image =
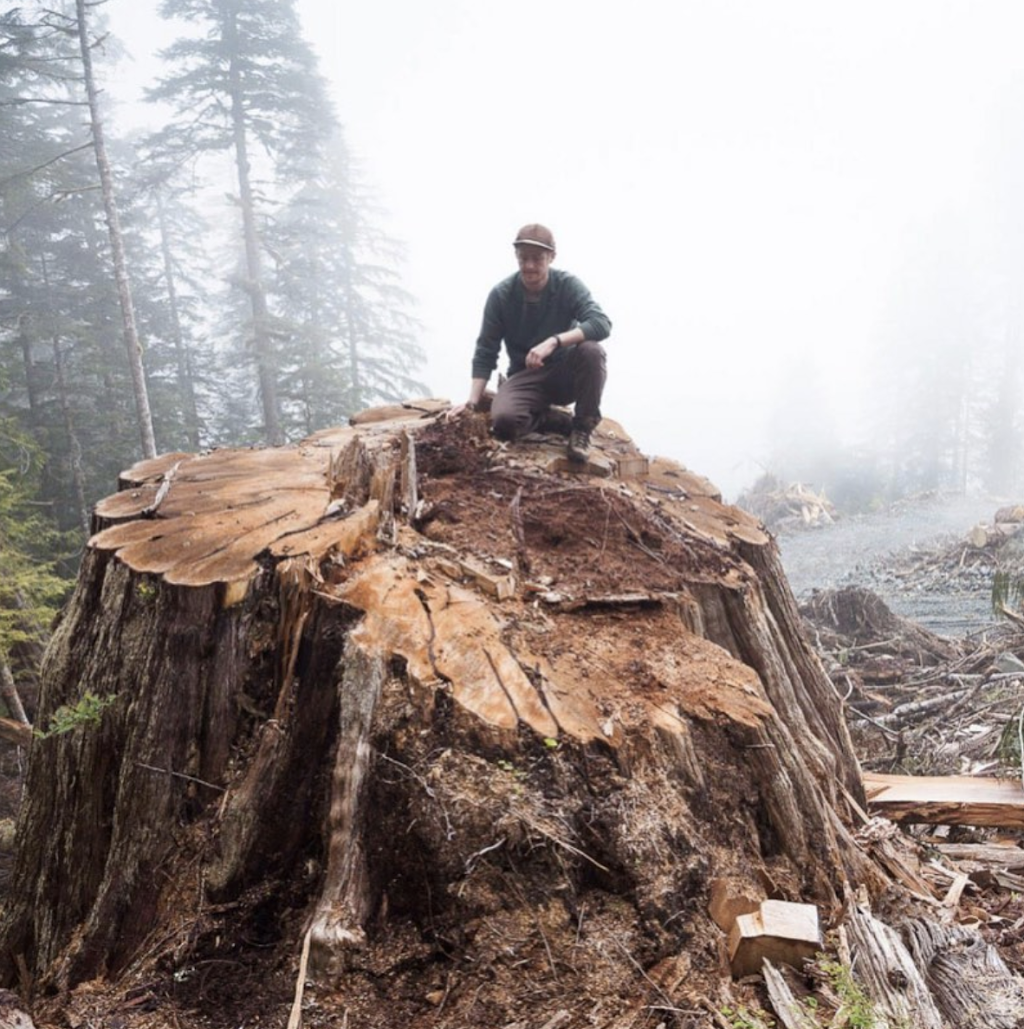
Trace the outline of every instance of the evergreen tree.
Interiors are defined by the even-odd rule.
[[[402,256],[399,247],[373,226],[372,216],[379,213],[354,174],[351,159],[339,132],[334,141],[331,161],[320,177],[308,179],[267,232],[275,263],[272,285],[278,331],[283,339],[282,390],[289,426],[303,434],[341,421],[366,406],[428,392],[414,374],[425,358],[416,338],[418,324],[411,315],[412,297],[401,287],[396,269]]]
[[[44,450],[47,459],[39,482],[42,500],[51,502],[60,525],[88,527],[88,501],[107,492],[119,471],[138,458],[138,441],[132,391],[120,333],[121,321],[88,131],[84,126],[75,35],[66,19],[37,5],[35,22],[14,11],[4,15],[5,45],[0,46],[0,136],[17,141],[17,147],[0,149],[0,337],[0,372],[7,386],[0,395],[0,414],[15,418]]]
[[[88,103],[92,144],[99,177],[124,336],[143,455],[149,457],[156,457],[156,444],[142,358],[142,350],[138,334],[113,175],[107,150],[103,117],[100,110],[98,89],[92,61],[92,49],[96,45],[91,35],[89,9],[97,1],[75,0],[74,26],[78,36],[82,67],[82,80]]]
[[[323,133],[335,123],[311,51],[302,38],[293,0],[164,0],[161,13],[205,28],[205,36],[178,39],[162,54],[174,70],[149,93],[150,99],[169,102],[177,112],[174,121],[153,139],[153,149],[173,161],[185,163],[210,152],[229,152],[234,158],[245,260],[245,274],[239,285],[248,298],[253,346],[266,440],[275,444],[284,441],[280,415],[277,353],[267,300],[262,243],[268,213],[260,187],[261,172],[272,189],[274,177],[294,175],[303,162],[317,163]]]
[[[60,562],[74,546],[66,534],[59,533],[45,511],[35,501],[42,458],[39,448],[18,426],[14,419],[0,419],[0,691],[10,716],[24,719],[17,684],[33,678],[57,608],[69,591],[72,580],[58,570]]]

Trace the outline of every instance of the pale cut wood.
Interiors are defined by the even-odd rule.
[[[874,812],[898,822],[1012,827],[1024,829],[1024,788],[1018,779],[985,779],[967,776],[921,777],[865,773],[863,779],[869,807]]]
[[[284,536],[270,547],[271,554],[280,557],[308,554],[314,558],[321,559],[331,553],[349,557],[359,553],[370,553],[376,547],[376,536],[380,515],[379,501],[371,500],[345,518],[328,520],[310,529]]]
[[[594,453],[584,462],[572,461],[567,457],[563,456],[556,457],[548,466],[549,471],[555,473],[582,475],[597,477],[611,477],[614,470],[612,463],[601,455]]]
[[[420,419],[429,414],[433,414],[450,407],[450,401],[436,398],[425,398],[425,399],[367,409],[350,417],[349,422],[351,426],[367,425],[381,422],[411,419]]]
[[[738,916],[752,913],[758,910],[763,899],[763,890],[758,890],[748,882],[733,881],[723,878],[716,878],[711,882],[708,910],[715,923],[726,933],[730,932]]]
[[[621,479],[641,478],[647,475],[649,470],[649,459],[643,455],[627,455],[615,459],[615,466],[616,476]]]
[[[492,575],[475,563],[467,560],[458,563],[461,570],[479,589],[500,601],[507,599],[515,595],[515,577],[511,575]]]
[[[990,866],[1005,869],[1015,869],[1024,868],[1024,850],[1014,842],[977,844],[971,843],[932,843],[940,853],[954,861],[974,861]]]
[[[343,669],[338,685],[340,722],[332,775],[331,801],[328,818],[328,854],[325,880],[309,932],[311,965],[320,974],[336,980],[347,970],[353,952],[366,946],[365,924],[374,903],[367,863],[365,827],[368,816],[366,796],[373,755],[370,737],[374,713],[386,675],[386,667],[379,651],[370,654],[350,637],[342,662]]]
[[[302,1023],[302,1008],[310,949],[311,930],[307,930],[303,942],[292,1007],[286,1029],[301,1029]]]
[[[401,491],[402,501],[408,518],[413,518],[418,507],[419,497],[415,442],[413,435],[405,430],[401,435]]]
[[[799,904],[774,900],[764,900],[756,912],[737,916],[729,935],[728,947],[732,972],[736,978],[760,972],[763,961],[769,958],[798,967],[806,960],[812,958],[822,947],[817,908],[812,904]]]

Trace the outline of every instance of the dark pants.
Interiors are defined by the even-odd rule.
[[[535,430],[550,405],[575,404],[573,426],[592,431],[601,419],[600,404],[606,380],[606,352],[599,343],[588,340],[572,347],[564,359],[550,366],[521,370],[500,385],[491,407],[491,418],[494,435],[501,440],[515,440]]]

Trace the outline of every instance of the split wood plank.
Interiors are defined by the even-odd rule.
[[[994,779],[964,776],[921,777],[865,773],[863,779],[868,805],[872,812],[898,822],[1024,828],[1024,788],[1018,779]]]
[[[1004,869],[1024,869],[1024,851],[1016,842],[996,843],[948,843],[940,842],[934,843],[928,842],[945,856],[955,861],[972,861]]]

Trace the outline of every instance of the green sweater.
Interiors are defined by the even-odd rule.
[[[472,377],[487,380],[497,366],[502,340],[509,355],[509,375],[523,370],[528,350],[547,338],[575,327],[581,328],[587,340],[602,341],[610,335],[611,322],[580,280],[566,271],[552,268],[546,285],[537,303],[527,303],[519,273],[514,273],[492,289],[486,302],[481,329],[472,361]],[[546,363],[550,364],[565,359],[569,348],[555,350]]]

